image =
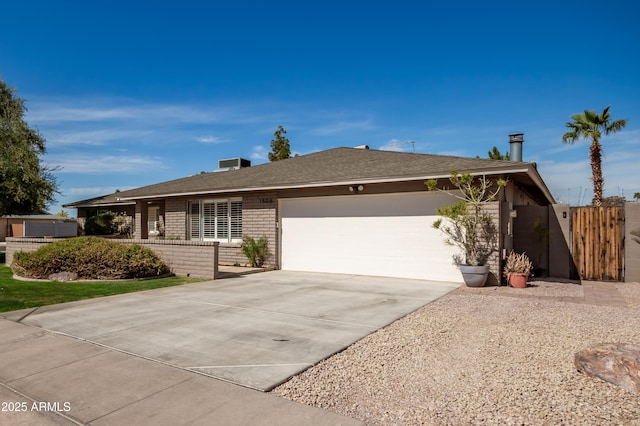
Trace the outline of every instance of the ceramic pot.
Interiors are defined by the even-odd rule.
[[[465,284],[470,287],[481,287],[485,285],[489,272],[490,266],[488,265],[475,266],[465,265],[459,265],[459,268],[462,274]]]

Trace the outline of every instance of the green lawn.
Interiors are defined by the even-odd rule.
[[[14,280],[11,269],[4,264],[0,262],[0,312],[4,312],[21,309],[106,296],[198,282],[204,280],[185,277],[173,277],[149,280],[137,281],[105,282],[38,282]]]

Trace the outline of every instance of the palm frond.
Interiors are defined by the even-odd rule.
[[[605,128],[605,134],[615,133],[616,132],[626,127],[627,121],[624,119],[614,121]]]

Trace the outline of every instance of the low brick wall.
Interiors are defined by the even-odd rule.
[[[182,276],[189,276],[207,279],[215,279],[218,275],[218,256],[219,242],[186,241],[176,240],[157,240],[119,239],[114,241],[129,244],[136,243],[150,248],[169,266],[174,274]],[[11,265],[14,253],[22,251],[31,252],[47,244],[60,240],[51,238],[7,238],[6,264]]]
[[[219,247],[219,264],[224,265],[233,265],[238,264],[243,265],[248,263],[247,257],[241,252],[241,243],[221,243]]]
[[[6,255],[5,262],[7,266],[10,266],[13,260],[14,253],[19,252],[31,252],[35,251],[41,247],[56,241],[62,240],[62,238],[30,238],[6,237]]]

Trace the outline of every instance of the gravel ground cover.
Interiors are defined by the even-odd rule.
[[[346,415],[376,425],[413,425],[508,424],[537,425],[543,424],[586,425],[623,424],[640,425],[640,396],[577,372],[573,364],[574,354],[589,345],[606,342],[625,342],[640,343],[640,284],[613,284],[624,297],[628,307],[615,307],[563,302],[559,298],[581,298],[584,287],[570,283],[537,281],[525,290],[500,287],[476,289],[462,287],[381,330],[366,337],[345,350],[297,376],[273,390],[276,395]]]

